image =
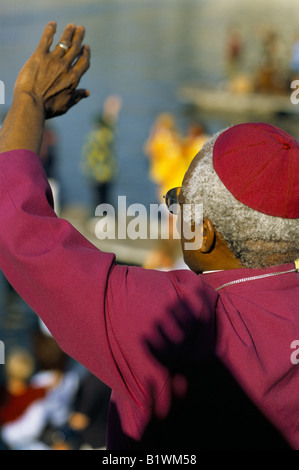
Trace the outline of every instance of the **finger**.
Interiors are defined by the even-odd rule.
[[[78,26],[75,30],[73,36],[71,46],[69,50],[67,52],[65,56],[65,60],[69,66],[73,63],[80,53],[82,49],[82,43],[85,33],[85,28],[82,26]]]
[[[73,67],[72,71],[75,76],[77,77],[78,81],[79,83],[79,81],[82,76],[88,69],[90,65],[90,48],[88,45],[84,45],[82,49],[81,50],[81,54],[77,61]]]
[[[54,22],[49,22],[45,28],[37,48],[36,51],[38,52],[45,53],[49,52],[49,50],[53,41],[54,36],[56,31],[56,23]]]
[[[57,87],[53,87],[52,94],[60,92],[64,89],[70,89],[75,90],[77,87],[83,75],[88,69],[90,65],[90,49],[88,45],[86,45],[81,49],[82,51],[81,55],[78,60],[72,68],[66,72],[57,85]]]
[[[59,94],[66,90],[68,90],[73,93],[74,93],[79,83],[82,76],[89,67],[90,50],[89,46],[84,46],[83,51],[81,56],[77,62],[74,67],[69,70],[67,70],[60,76],[58,81],[54,84],[53,84],[51,88],[48,92],[48,99],[50,99],[54,96]]]
[[[65,55],[66,51],[67,50],[60,46],[59,47],[59,43],[61,43],[65,45],[68,49],[71,47],[72,43],[73,36],[76,29],[76,26],[73,24],[68,24],[61,35],[58,43],[55,48],[53,52],[61,57]]]
[[[73,93],[71,99],[69,103],[69,107],[71,107],[73,106],[83,99],[89,97],[90,95],[89,91],[85,89],[76,89]]]
[[[53,97],[53,96],[57,95],[65,90],[70,90],[74,93],[80,81],[82,76],[88,69],[90,65],[89,58],[90,60],[90,50],[89,46],[85,46],[81,49],[83,49],[82,54],[76,63],[75,66],[70,69],[65,71],[56,84],[51,87],[51,91],[49,94],[49,98]]]
[[[62,115],[68,112],[68,110],[74,106],[80,101],[85,98],[87,98],[90,94],[88,90],[84,89],[79,89],[73,91],[66,102],[62,105],[60,105],[57,109],[53,108],[50,106],[48,110],[46,110],[46,119],[48,119],[53,118],[53,117]]]

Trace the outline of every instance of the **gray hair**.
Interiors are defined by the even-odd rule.
[[[266,215],[246,206],[234,198],[221,181],[213,167],[213,149],[218,136],[224,131],[220,131],[205,143],[201,151],[202,157],[198,161],[189,178],[183,182],[182,192],[187,204],[187,210],[184,214],[184,218],[190,222],[193,213],[188,208],[192,203],[203,204],[203,217],[209,218],[217,230],[227,243],[230,249],[241,262],[244,267],[255,268],[262,268],[270,265],[287,263],[299,258],[299,219],[287,219]]]

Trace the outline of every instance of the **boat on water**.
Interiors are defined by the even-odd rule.
[[[194,85],[192,86],[184,86],[178,89],[178,98],[180,102],[186,105],[190,105],[202,110],[209,112],[225,113],[261,115],[285,114],[299,117],[299,104],[292,103],[291,98],[293,92],[291,89],[289,94],[274,94],[254,92],[239,93],[224,89],[209,89]]]

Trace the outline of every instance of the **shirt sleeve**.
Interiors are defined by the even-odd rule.
[[[114,254],[103,253],[87,240],[67,221],[57,217],[54,211],[51,191],[38,156],[28,150],[16,150],[0,154],[0,267],[11,284],[43,321],[63,350],[86,367],[113,390],[131,397],[137,402],[144,403],[150,399],[150,395],[159,393],[168,377],[170,367],[156,354],[168,341],[179,343],[183,334],[199,317],[211,335],[213,328],[213,314],[216,295],[195,274],[185,270],[169,273],[151,271],[136,267],[116,266]]]

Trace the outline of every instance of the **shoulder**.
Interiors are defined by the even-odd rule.
[[[218,295],[214,288],[205,281],[203,275],[197,275],[191,271],[186,269],[167,271],[152,270],[138,267],[120,266],[115,266],[109,280],[109,284],[110,296],[115,299],[117,294],[118,301],[123,305],[129,305],[140,312],[146,310],[148,315],[151,310],[155,312],[155,317],[167,311],[183,309],[191,311],[197,316],[214,309],[217,301]]]

